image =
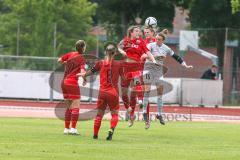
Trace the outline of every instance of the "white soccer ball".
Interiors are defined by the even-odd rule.
[[[152,17],[148,17],[145,21],[145,26],[156,27],[157,26],[157,22],[156,18]]]

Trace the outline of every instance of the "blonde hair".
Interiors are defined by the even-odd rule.
[[[144,29],[148,29],[155,34],[155,29],[154,31],[153,27],[147,26],[145,27],[144,28]]]
[[[163,39],[164,40],[165,40],[168,33],[169,33],[168,29],[163,29],[161,32],[157,33],[157,36],[161,36]]]
[[[84,40],[78,40],[75,45],[76,49],[79,53],[83,53],[86,46],[86,44]]]
[[[130,35],[133,31],[135,28],[139,28],[140,30],[140,27],[135,25],[136,26],[130,26],[127,31],[127,37],[130,37]]]

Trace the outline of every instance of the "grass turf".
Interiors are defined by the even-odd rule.
[[[77,124],[81,135],[79,136],[63,135],[63,121],[52,119],[11,118],[0,118],[0,159],[9,160],[30,160],[51,159],[64,160],[68,159],[89,160],[126,160],[156,159],[181,160],[193,159],[196,160],[211,160],[240,159],[240,140],[239,136],[240,130],[240,125],[235,124],[231,124],[196,122],[172,122],[162,126],[156,122],[153,122],[149,130],[145,130],[143,122],[136,122],[132,128],[128,128],[126,122],[120,122],[113,137],[113,141],[105,141],[109,125],[109,121],[103,121],[98,140],[93,140],[92,135],[93,121],[82,121]]]

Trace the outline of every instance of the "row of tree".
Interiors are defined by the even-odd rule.
[[[219,28],[218,32],[207,33],[205,40],[210,42],[217,46],[219,56],[223,57],[225,33],[225,27],[240,28],[240,14],[237,10],[239,7],[239,0],[147,0],[88,0],[42,0],[0,0],[0,45],[3,45],[3,49],[6,53],[11,54],[15,53],[19,50],[20,55],[52,56],[54,48],[54,33],[56,30],[56,51],[57,55],[61,54],[70,50],[74,49],[74,42],[78,39],[86,39],[91,50],[96,47],[96,38],[90,35],[89,31],[93,25],[102,25],[106,27],[108,40],[113,40],[117,41],[121,39],[125,33],[128,26],[136,23],[134,18],[139,17],[143,19],[149,16],[155,16],[160,22],[160,27],[172,28],[172,24],[175,13],[175,6],[179,6],[189,10],[189,18],[191,24],[191,28],[206,28],[210,29]],[[220,59],[220,66],[222,63],[222,59]]]
[[[86,0],[0,0],[0,44],[3,45],[3,50],[9,54],[15,54],[19,49],[19,55],[48,56],[53,56],[54,50],[54,46],[56,49],[56,53],[61,54],[70,50],[74,49],[74,44],[77,39],[86,39],[93,46],[92,37],[88,35],[88,33],[92,26],[93,21],[92,18],[95,14],[97,5]],[[56,47],[54,44],[54,38],[56,41]]]
[[[189,20],[191,24],[190,28],[196,30],[202,28],[200,32],[202,36],[202,44],[216,46],[217,48],[217,52],[220,58],[219,65],[222,66],[223,62],[224,45],[225,39],[225,34],[226,28],[236,28],[236,29],[240,27],[240,12],[238,12],[239,4],[239,0],[151,0],[147,1],[143,0],[130,0],[132,1],[124,0],[92,0],[92,2],[96,2],[99,6],[97,10],[97,18],[99,21],[99,23],[104,23],[109,29],[109,35],[114,38],[115,37],[122,37],[126,31],[126,27],[130,25],[135,23],[134,18],[138,16],[144,19],[149,16],[157,17],[160,22],[160,27],[168,28],[172,28],[172,24],[175,12],[174,7],[179,6],[183,8],[189,10]],[[234,34],[229,34],[228,39],[239,38],[240,32],[237,36],[235,31]],[[234,7],[234,12],[231,11]]]

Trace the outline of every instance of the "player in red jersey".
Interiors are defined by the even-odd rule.
[[[146,46],[148,44],[156,41],[155,35],[155,31],[154,28],[147,26],[146,26],[143,31],[144,33],[144,38],[145,36],[144,42],[145,40]],[[139,85],[137,89],[138,89],[140,94],[141,93],[143,93],[138,95],[142,96],[141,99],[142,101],[140,102],[144,102],[143,101],[144,88],[143,85]],[[147,109],[147,114],[148,120],[150,120],[149,115],[150,109],[150,105],[148,102]],[[146,122],[145,129],[148,129],[150,126],[150,122],[148,122],[150,121]],[[143,66],[144,68],[144,65]],[[142,92],[141,91],[142,89]]]
[[[94,121],[94,132],[93,137],[94,139],[98,139],[98,134],[103,116],[107,107],[110,109],[112,118],[111,117],[110,125],[110,129],[107,136],[106,140],[112,140],[112,138],[113,134],[118,122],[119,101],[119,97],[118,84],[119,78],[122,74],[123,70],[122,63],[113,59],[117,52],[117,46],[113,43],[108,43],[105,48],[105,52],[106,56],[105,56],[104,60],[98,61],[91,70],[88,71],[84,74],[79,74],[79,76],[82,76],[85,82],[87,76],[91,75],[96,72],[99,71],[100,75],[100,87],[97,104],[97,114]],[[124,54],[126,53],[119,51]]]
[[[146,44],[148,44],[156,41],[155,34],[155,32],[153,28],[151,27],[147,27],[149,26],[145,27],[143,32],[144,32],[145,39],[144,40]]]
[[[141,31],[140,27],[136,26],[130,26],[127,32],[127,37],[126,37],[119,43],[119,47],[125,51],[127,56],[125,65],[124,70],[124,75],[121,81],[122,93],[122,99],[126,108],[128,113],[130,113],[130,117],[129,126],[130,128],[133,124],[134,120],[134,109],[136,105],[136,92],[132,89],[130,96],[130,102],[129,104],[128,90],[129,86],[133,86],[140,83],[142,84],[141,78],[142,68],[141,59],[142,61],[142,56],[146,53],[150,60],[156,63],[155,59],[154,58],[146,46],[146,44],[142,38],[140,37],[141,33]]]
[[[86,49],[86,45],[85,41],[79,39],[76,43],[76,51],[74,52],[70,52],[62,56],[57,61],[65,65],[64,77],[61,85],[64,98],[66,105],[67,103],[67,108],[65,112],[65,125],[64,134],[72,134],[77,135],[78,133],[76,127],[79,115],[80,99],[80,89],[78,83],[78,79],[77,74],[85,72],[85,67],[84,69],[85,64],[85,60],[83,56],[80,54],[84,53]],[[71,124],[71,130],[70,127],[70,122]]]

